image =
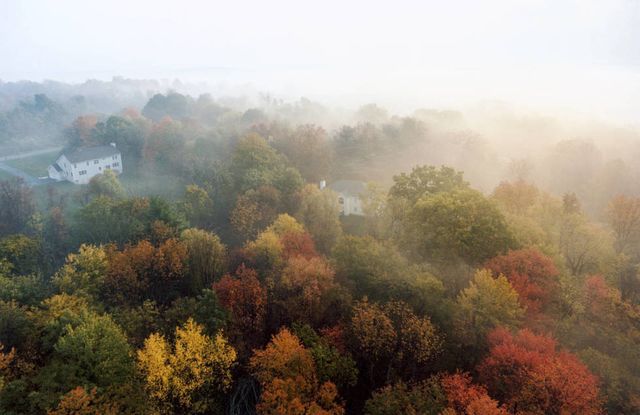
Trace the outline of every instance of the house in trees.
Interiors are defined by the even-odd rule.
[[[330,184],[328,187],[337,194],[340,211],[341,214],[346,216],[351,215],[356,215],[363,216],[362,203],[361,196],[365,194],[366,186],[364,182],[353,180],[339,180]],[[322,183],[320,187],[324,187]]]
[[[82,147],[61,153],[56,161],[48,167],[48,176],[52,179],[58,181],[68,181],[75,184],[86,184],[95,176],[102,173],[107,170],[112,170],[117,174],[122,173],[122,158],[121,153],[116,147],[115,142],[110,145],[90,147]]]

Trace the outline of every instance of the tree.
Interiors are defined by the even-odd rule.
[[[623,195],[618,195],[610,201],[607,211],[607,216],[608,222],[614,232],[615,240],[614,246],[617,253],[627,252],[634,249],[640,241],[640,198],[634,198]]]
[[[103,295],[111,302],[117,304],[132,304],[141,303],[143,299],[151,298],[161,303],[169,302],[178,296],[184,287],[184,279],[187,268],[187,248],[185,244],[175,239],[168,239],[155,248],[150,242],[144,240],[132,246],[127,246],[120,252],[112,246],[107,250],[109,266],[104,279],[104,290]]]
[[[264,336],[267,299],[266,289],[260,283],[254,270],[241,265],[236,272],[234,277],[225,274],[220,281],[213,284],[213,288],[222,306],[230,312],[231,318],[230,337],[235,340],[235,344],[240,344],[245,347],[240,347],[241,355],[262,343]]]
[[[555,340],[549,337],[535,334],[525,329],[513,335],[505,328],[499,328],[490,333],[489,340],[491,347],[488,356],[480,363],[478,370],[481,378],[491,394],[505,404],[510,412],[525,413],[566,414],[602,414],[602,403],[599,395],[598,380],[575,356],[567,352],[557,350]]]
[[[316,183],[327,177],[332,159],[331,149],[326,131],[321,127],[313,125],[300,125],[292,132],[279,137],[275,142],[275,147],[285,155],[286,155],[293,165],[307,182]]]
[[[307,414],[318,413],[339,415],[344,413],[344,409],[337,401],[337,391],[335,385],[330,382],[319,383],[317,378],[315,365],[311,353],[301,344],[299,339],[284,327],[278,334],[274,336],[264,350],[255,350],[250,362],[250,370],[262,386],[262,393],[257,408],[258,414]]]
[[[442,339],[428,317],[421,318],[415,315],[406,304],[398,301],[387,303],[383,306],[372,304],[365,300],[355,304],[349,330],[355,357],[360,359],[366,368],[369,375],[369,381],[374,384],[383,380],[387,382],[396,379],[410,378],[416,375],[419,368],[424,368],[441,349]]]
[[[213,339],[203,334],[203,327],[190,319],[181,327],[177,327],[175,333],[175,341],[172,348],[164,337],[156,333],[147,338],[143,348],[137,352],[138,367],[143,376],[145,387],[155,403],[158,410],[162,412],[174,411],[190,413],[207,413],[221,409],[221,395],[230,388],[232,380],[231,370],[236,360],[236,353],[220,332]]]
[[[113,394],[115,400],[123,402],[129,397],[136,401],[135,391],[132,387],[134,376],[134,364],[130,347],[124,334],[109,316],[101,316],[85,312],[77,325],[67,325],[55,345],[52,359],[38,374],[35,381],[39,387],[38,393],[34,398],[40,406],[49,407],[63,394],[82,384],[89,389],[96,388],[106,394]]]
[[[559,235],[557,243],[564,257],[570,273],[575,276],[581,276],[588,273],[594,273],[599,271],[600,263],[612,258],[613,252],[612,245],[609,234],[600,227],[593,223],[588,222],[585,216],[579,213],[569,213],[563,215],[560,226]]]
[[[109,169],[104,171],[104,172],[93,177],[91,179],[86,190],[87,199],[99,196],[106,196],[115,199],[123,197],[125,193],[124,189],[114,171]]]
[[[107,256],[104,249],[91,245],[81,245],[77,254],[72,253],[68,255],[64,265],[52,278],[52,282],[59,292],[72,295],[86,296],[93,300],[98,300],[101,296],[105,276],[107,272],[108,266]]]
[[[337,202],[337,198],[334,193],[328,190],[320,191],[315,185],[306,185],[301,192],[301,200],[299,208],[295,216],[300,223],[302,223],[312,237],[319,251],[326,254],[330,252],[332,247],[340,236],[342,231],[339,219],[339,208]]]
[[[393,415],[400,414],[441,415],[446,408],[446,402],[443,390],[437,378],[433,377],[427,380],[414,384],[407,385],[405,382],[398,382],[392,385],[385,386],[373,392],[372,396],[366,401],[364,411],[365,415]]]
[[[115,415],[121,412],[116,404],[106,402],[97,396],[96,388],[91,389],[89,393],[81,386],[79,386],[65,394],[55,409],[47,412],[47,415]]]
[[[189,223],[196,228],[210,228],[213,214],[213,201],[205,189],[199,186],[193,184],[187,186],[185,191],[184,200],[182,204],[182,208]]]
[[[35,212],[35,207],[31,188],[26,184],[22,178],[15,178],[13,179],[0,181],[0,237],[12,234],[24,233],[27,229],[32,216]]]
[[[406,200],[410,204],[414,204],[422,197],[443,192],[449,192],[460,189],[468,189],[468,184],[463,178],[463,173],[446,166],[437,167],[425,165],[413,168],[410,174],[403,173],[393,177],[394,185],[390,188],[389,193],[390,198],[397,198]]]
[[[15,234],[0,239],[0,261],[4,260],[10,265],[11,271],[14,275],[21,275],[38,273],[42,260],[42,249],[40,241],[34,238],[30,238],[22,234]]]
[[[182,242],[186,247],[188,256],[187,263],[187,285],[192,293],[197,293],[206,287],[210,287],[212,283],[223,275],[226,267],[227,257],[227,252],[225,246],[217,235],[206,231],[194,228],[190,228],[182,232],[180,238]]]
[[[503,326],[512,328],[519,326],[523,311],[518,299],[518,294],[503,275],[494,278],[489,270],[478,270],[469,286],[460,293],[457,300],[457,312],[456,323],[459,335],[464,344],[476,347],[483,344],[488,332],[499,326]]]
[[[519,295],[520,303],[530,317],[537,318],[539,313],[547,307],[559,288],[559,272],[551,259],[534,248],[518,250],[513,250],[504,255],[498,256],[485,263],[485,268],[491,270],[496,278],[502,274],[507,278],[514,289]]]
[[[298,322],[315,323],[322,322],[326,317],[327,309],[331,305],[328,301],[327,294],[335,287],[333,270],[327,262],[317,256],[309,259],[299,256],[289,258],[273,290],[276,302],[283,308],[283,315],[287,316],[287,321]]]
[[[486,390],[483,386],[473,385],[471,379],[470,375],[462,373],[457,373],[443,376],[440,382],[448,403],[448,408],[453,409],[457,414],[474,415],[508,415],[508,412],[503,408],[498,406],[498,402],[494,400],[488,395]]]
[[[536,186],[523,180],[519,180],[514,182],[501,182],[494,190],[492,196],[504,210],[512,214],[521,214],[528,211],[531,207],[535,205],[540,193]]]
[[[495,205],[478,192],[471,190],[455,190],[450,192],[443,192],[419,199],[409,214],[410,228],[406,229],[408,242],[414,244],[414,250],[418,256],[426,260],[449,262],[461,259],[471,265],[477,265],[514,247],[515,243],[506,221]]]

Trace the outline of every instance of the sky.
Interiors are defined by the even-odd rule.
[[[598,113],[630,121],[640,118],[640,0],[396,0],[392,1],[330,0],[317,1],[291,0],[250,1],[188,0],[0,0],[0,80],[5,81],[50,79],[77,82],[90,78],[107,80],[113,77],[178,79],[216,84],[251,84],[258,89],[289,96],[302,95],[341,102],[373,101],[406,106],[459,106],[482,100],[503,100],[517,104]]]

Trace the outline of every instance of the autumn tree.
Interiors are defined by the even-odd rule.
[[[316,326],[325,319],[326,323],[328,309],[331,305],[328,295],[336,286],[334,279],[334,271],[326,261],[319,257],[305,258],[301,256],[296,256],[288,259],[273,289],[275,302],[288,322],[303,322],[310,323]]]
[[[242,355],[261,344],[264,336],[267,300],[266,290],[260,283],[254,270],[241,265],[233,276],[225,275],[217,282],[213,284],[213,288],[222,306],[230,312],[231,318],[229,334],[236,344],[241,344],[240,351]]]
[[[181,205],[187,219],[191,225],[197,228],[209,228],[211,225],[213,213],[213,201],[205,189],[197,185],[193,184],[187,186],[185,190],[184,199]]]
[[[518,294],[522,306],[526,311],[529,317],[537,318],[538,314],[547,307],[556,294],[559,284],[558,278],[559,272],[551,259],[534,248],[518,250],[513,250],[504,255],[498,256],[485,263],[485,268],[491,270],[495,276],[504,275]]]
[[[394,379],[410,378],[415,375],[418,368],[424,368],[441,349],[442,339],[428,317],[421,318],[415,315],[406,304],[398,301],[388,303],[382,306],[364,300],[355,304],[349,329],[349,333],[355,355],[365,367],[370,382],[376,384],[382,381],[388,382]]]
[[[444,375],[440,380],[441,385],[446,398],[448,408],[454,411],[453,414],[477,415],[508,415],[507,410],[499,406],[498,402],[491,398],[484,387],[480,385],[474,385],[469,374],[461,373]]]
[[[640,241],[640,198],[634,198],[623,195],[618,195],[611,200],[607,209],[607,216],[608,222],[614,232],[615,240],[615,248],[618,253],[624,252],[628,252],[637,246]]]
[[[227,252],[225,246],[217,235],[200,229],[192,228],[182,232],[180,238],[182,242],[186,247],[188,257],[187,262],[187,268],[186,283],[192,293],[199,293],[203,288],[210,287],[212,283],[223,275],[226,267],[227,257]]]
[[[275,147],[284,154],[299,171],[304,179],[308,182],[317,183],[322,179],[326,179],[332,159],[332,151],[326,131],[321,127],[308,124],[299,126],[293,131],[277,136],[275,142]]]
[[[180,292],[184,283],[184,278],[187,268],[187,248],[184,243],[174,239],[169,239],[156,247],[144,240],[135,245],[125,247],[121,252],[111,246],[107,253],[109,266],[104,281],[105,290],[104,296],[116,304],[133,304],[138,303],[147,298],[151,298],[161,302],[166,302],[176,297]]]
[[[337,198],[333,192],[327,189],[320,191],[317,186],[309,184],[302,189],[300,193],[301,199],[300,205],[295,216],[304,226],[312,237],[319,251],[328,254],[342,233],[339,217],[339,208],[337,202]]]
[[[104,249],[91,245],[81,245],[77,253],[72,253],[68,255],[64,265],[52,278],[52,282],[57,289],[62,293],[84,296],[94,300],[99,299],[101,296],[105,276],[107,272],[108,265],[107,256]]]
[[[344,409],[338,401],[337,390],[334,384],[330,382],[320,383],[317,378],[316,369],[312,355],[301,343],[299,339],[284,327],[278,334],[273,337],[264,350],[255,350],[250,362],[250,370],[262,387],[262,392],[257,408],[258,414],[310,414],[314,413],[333,414],[344,414]]]
[[[70,391],[62,397],[56,408],[47,412],[47,415],[115,415],[119,413],[121,409],[118,405],[104,400],[97,396],[97,392],[95,388],[91,389],[88,393],[81,385]]]
[[[519,180],[514,182],[502,182],[493,190],[492,198],[498,202],[498,204],[508,212],[514,214],[522,214],[528,211],[535,205],[540,193],[536,186],[523,180]]]
[[[148,337],[143,348],[137,352],[138,367],[143,377],[146,389],[160,413],[184,412],[189,413],[205,413],[221,410],[221,395],[230,388],[232,380],[231,369],[236,359],[236,353],[220,332],[213,338],[203,335],[203,328],[192,320],[188,320],[183,327],[176,327],[174,344],[170,345],[163,335],[155,333]]]
[[[481,378],[491,394],[505,404],[510,412],[520,413],[571,414],[602,414],[602,404],[599,394],[598,380],[573,354],[558,349],[554,339],[541,335],[537,335],[525,329],[520,331],[514,335],[504,328],[498,328],[489,335],[490,350],[488,356],[480,363],[478,370]]]
[[[85,190],[86,200],[99,196],[103,196],[116,199],[124,197],[125,191],[116,174],[113,170],[109,169],[91,178]]]
[[[488,332],[499,326],[518,327],[524,311],[520,305],[517,293],[503,274],[494,279],[490,270],[478,270],[468,287],[463,290],[457,298],[456,325],[458,335],[463,344],[474,347],[483,346],[485,337]]]
[[[12,178],[14,179],[0,181],[0,237],[12,234],[22,233],[26,231],[30,220],[35,211],[35,207],[33,199],[32,191],[22,178]]]

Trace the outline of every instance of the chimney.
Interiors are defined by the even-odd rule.
[[[321,180],[319,184],[319,186],[320,190],[323,190],[326,186],[326,180]]]
[[[116,143],[115,142],[111,142],[110,145],[115,148],[116,148]]]

